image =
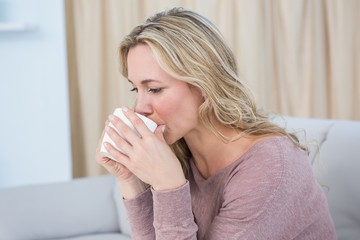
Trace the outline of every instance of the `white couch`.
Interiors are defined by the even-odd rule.
[[[0,240],[43,239],[93,240],[123,240],[130,239],[130,230],[126,218],[126,214],[112,176],[102,176],[75,180],[68,182],[29,186],[5,189],[0,190]],[[318,180],[324,187],[328,200],[331,213],[335,223],[339,240],[360,240],[360,189],[358,185],[360,181],[360,122],[297,118],[285,118],[288,123],[287,128],[292,129],[305,129],[307,141],[316,140],[319,144],[320,153],[315,155],[317,147],[311,147],[311,159],[313,163],[313,168]],[[303,141],[305,136],[300,133],[300,137]],[[281,124],[280,119],[275,119]]]

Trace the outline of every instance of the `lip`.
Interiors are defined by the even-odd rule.
[[[166,124],[161,122],[154,120],[156,119],[148,118],[150,119],[157,124],[157,126],[165,125]]]
[[[165,126],[166,129],[166,125],[164,124],[158,124],[157,127],[160,127]]]

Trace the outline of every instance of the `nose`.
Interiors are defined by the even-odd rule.
[[[147,116],[151,115],[153,111],[149,100],[145,98],[147,97],[139,94],[136,100],[136,104],[135,109],[136,112],[142,115]]]

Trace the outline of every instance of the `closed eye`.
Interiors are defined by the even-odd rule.
[[[135,92],[138,92],[138,88],[133,88],[129,91]]]
[[[151,93],[159,93],[164,89],[162,88],[149,88],[147,91]]]

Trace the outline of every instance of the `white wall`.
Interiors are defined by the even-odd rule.
[[[29,24],[33,27],[24,31],[0,32],[0,188],[49,182],[71,180],[71,157],[68,94],[66,52],[65,18],[64,13],[64,0],[0,0],[0,24],[12,22]]]

